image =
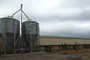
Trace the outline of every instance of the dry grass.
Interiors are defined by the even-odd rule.
[[[40,45],[58,45],[66,43],[67,44],[76,44],[74,43],[81,44],[90,44],[90,39],[77,39],[65,38],[46,38],[48,37],[42,38],[41,36],[40,41]]]

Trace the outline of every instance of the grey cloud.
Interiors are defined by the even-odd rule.
[[[68,1],[66,0],[64,2],[62,5],[64,5],[63,7],[67,8],[68,7],[68,8],[72,8],[73,7],[73,8],[85,8],[90,6],[90,0],[68,0]],[[66,2],[66,3],[65,2]],[[65,4],[64,4],[65,3]]]
[[[66,19],[73,20],[82,20],[80,21],[85,20],[90,20],[90,16],[89,18],[90,14],[90,11],[82,11],[81,13],[74,15],[71,16],[66,18]]]
[[[62,36],[77,37],[85,37],[90,38],[90,31],[86,31],[80,32],[79,33],[78,28],[74,29],[74,27],[79,27],[77,26],[73,26],[72,24],[72,20],[74,23],[74,21],[85,22],[83,23],[90,22],[90,0],[67,0],[69,1],[65,0],[61,0],[64,1],[57,6],[51,9],[45,10],[44,10],[41,8],[43,10],[41,13],[41,10],[39,8],[37,8],[37,4],[39,4],[43,2],[42,0],[24,0],[26,1],[22,0],[24,1],[20,0],[0,0],[0,7],[4,7],[4,9],[9,11],[10,12],[5,12],[0,10],[0,12],[2,12],[5,14],[0,14],[1,15],[3,15],[10,14],[10,15],[14,12],[19,9],[20,4],[22,3],[24,4],[23,9],[32,20],[35,20],[39,22],[40,24],[40,28],[42,24],[44,28],[45,26],[41,23],[45,23],[46,24],[53,21],[54,23],[53,22],[53,28],[51,30],[51,32],[47,30],[45,30],[42,28],[39,29],[41,30],[40,33],[42,35],[51,35],[56,36],[54,35],[58,36]],[[75,14],[71,13],[73,14],[62,15],[62,13],[57,12],[58,9],[58,11],[62,10],[62,11],[66,9],[68,10],[69,9],[73,10],[73,8],[76,9],[80,9],[81,11]],[[57,22],[61,22],[62,24],[67,22],[70,21],[71,21],[71,23],[68,23],[72,25],[71,26],[67,24],[68,26],[69,27],[64,27],[64,28],[63,32],[61,27],[65,26],[64,25],[60,25],[60,28],[56,28],[58,29],[55,31],[52,30],[55,29]],[[20,15],[19,16],[18,14],[14,17],[20,20]],[[24,18],[23,16],[23,20],[26,20],[25,16]],[[85,29],[88,30],[89,30],[87,26]],[[57,0],[57,2],[60,2],[60,0]],[[51,29],[49,28],[45,27],[48,29]],[[50,24],[49,26],[52,27]],[[81,27],[79,30],[82,29]],[[54,10],[55,8],[56,10],[56,11]],[[10,11],[13,10],[15,11]],[[66,12],[68,12],[67,10]],[[39,7],[41,6],[38,6]],[[69,28],[70,27],[72,28]]]
[[[63,21],[68,21],[66,20],[71,21],[90,21],[90,11],[88,10],[84,10],[86,11],[83,11],[77,14],[67,15],[69,16],[63,16],[60,14],[56,14],[44,16],[40,17],[40,20],[45,22],[46,21],[51,21],[55,20],[56,22],[56,20]],[[36,18],[39,19],[39,17]]]

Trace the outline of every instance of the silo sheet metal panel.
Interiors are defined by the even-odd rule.
[[[37,25],[36,25],[32,23],[28,25],[27,28],[27,32],[25,33],[29,34],[27,33],[32,34],[37,34]]]
[[[25,22],[23,22],[23,30],[24,34],[37,34],[39,31],[39,26],[38,25],[40,24],[33,22],[29,22],[31,21],[27,22],[29,21]]]
[[[38,42],[39,38],[38,39],[39,33],[39,24],[37,22],[31,21],[25,21],[27,22],[23,22],[22,27],[22,31],[23,37],[27,43],[27,46],[25,47],[28,47],[30,51],[37,51],[38,49],[38,44],[39,46]]]
[[[7,20],[7,27],[6,28],[8,33],[13,33],[14,31],[13,32],[14,28],[13,30],[14,24],[15,22],[12,20]]]
[[[7,53],[14,53],[15,51],[14,52],[15,42],[18,38],[20,33],[19,34],[19,29],[20,25],[19,27],[20,23],[18,20],[17,20],[13,18],[6,17],[4,18],[0,18],[0,37],[2,38],[3,42],[5,45],[6,54]],[[16,47],[16,49],[17,49],[17,48]]]
[[[2,31],[2,23],[0,19],[0,34]]]
[[[19,29],[18,31],[19,27],[19,23],[20,24],[18,20],[11,18],[12,19],[8,18],[1,18],[0,21],[0,33],[8,32],[9,33],[15,33],[13,32],[18,33],[19,33]]]
[[[5,29],[4,26],[5,28],[5,20],[2,21],[2,19],[0,19],[0,33],[4,33]]]

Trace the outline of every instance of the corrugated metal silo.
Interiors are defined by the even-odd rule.
[[[16,48],[17,50],[17,44],[16,46],[17,43],[16,42],[19,36],[19,28],[20,22],[17,20],[11,17],[6,17],[4,18],[0,18],[0,36],[2,41],[3,41],[6,54],[7,53],[15,53]]]
[[[38,50],[39,40],[38,42],[39,38],[39,23],[38,23],[34,21],[25,21],[27,22],[23,22],[22,25],[22,35],[25,41],[25,45],[26,43],[25,48],[25,49],[31,52],[36,51]]]

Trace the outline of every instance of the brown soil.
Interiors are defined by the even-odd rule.
[[[4,55],[0,55],[0,60],[90,60],[90,52],[89,51],[87,52],[78,53],[72,54],[53,54],[41,52],[37,53],[32,53],[18,54],[12,54]]]

